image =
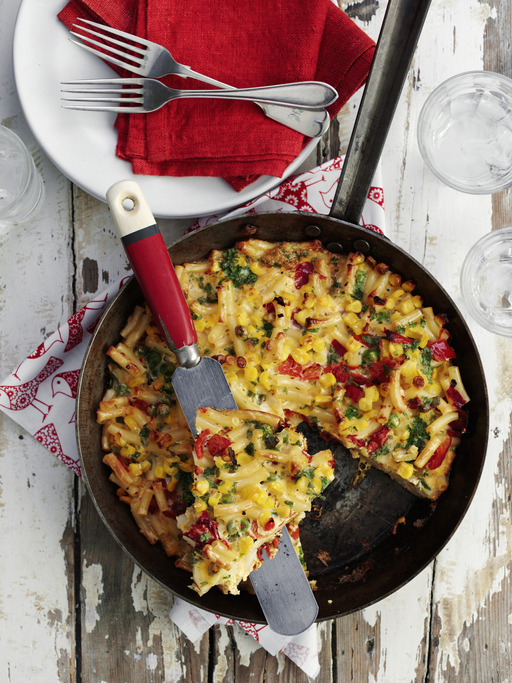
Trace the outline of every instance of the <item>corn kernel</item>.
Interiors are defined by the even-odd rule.
[[[361,253],[356,253],[353,257],[351,261],[353,265],[358,265],[362,264],[365,260],[365,256]]]
[[[237,321],[239,325],[241,325],[245,327],[248,325],[249,321],[249,317],[245,311],[241,311],[237,317]]]
[[[258,328],[262,327],[263,323],[263,321],[261,317],[255,313],[253,313],[250,317],[249,319],[252,324],[256,327]]]
[[[267,510],[272,509],[273,509],[275,505],[275,501],[273,497],[269,495],[263,505],[263,508]]]
[[[178,483],[178,479],[172,478],[168,484],[167,484],[166,488],[168,492],[171,492],[177,487]]]
[[[209,484],[207,480],[203,479],[202,479],[195,482],[192,487],[192,492],[199,496],[202,496],[206,494],[209,490]]]
[[[415,307],[413,302],[409,300],[410,301],[405,301],[400,305],[400,309],[403,314],[406,315],[414,311]]]
[[[363,396],[359,399],[358,406],[361,411],[366,412],[371,410],[373,403],[371,400]]]
[[[326,405],[330,403],[332,399],[333,398],[329,395],[322,395],[320,394],[315,397],[314,402],[317,405]]]
[[[429,335],[425,332],[424,331],[419,344],[419,347],[423,349],[427,344],[429,341]]]
[[[390,274],[389,283],[393,286],[400,286],[402,282],[402,280],[401,276],[395,273],[391,275]]]
[[[194,321],[194,325],[197,332],[203,332],[205,328],[205,324],[204,320],[200,319]]]
[[[290,506],[283,503],[279,505],[276,509],[277,514],[282,518],[285,519],[291,514],[291,508]]]
[[[358,326],[360,322],[360,320],[357,315],[353,312],[348,312],[343,318],[344,322],[348,325],[350,326],[353,330],[354,326]]]
[[[298,453],[294,455],[293,454],[292,462],[294,467],[298,470],[300,470],[306,468],[309,464],[308,458],[304,455],[302,453]]]
[[[245,555],[250,551],[254,544],[254,543],[253,539],[247,536],[245,536],[240,539],[238,548],[240,553],[243,555]]]
[[[415,287],[415,283],[411,281],[407,281],[402,283],[402,287],[405,292],[411,292],[413,291]]]
[[[365,412],[362,416],[364,420],[368,421],[378,416],[379,412],[378,410],[372,409],[372,410]]]
[[[259,332],[253,325],[249,325],[247,328],[247,333],[252,337],[258,336]]]
[[[336,383],[336,379],[333,373],[325,373],[327,374],[324,374],[319,378],[319,382],[321,386],[326,387],[331,387],[335,385]]]
[[[423,301],[421,297],[417,295],[412,298],[413,305],[414,303],[415,308],[421,308],[423,304]]]
[[[130,457],[130,456],[135,454],[136,452],[135,448],[134,447],[129,445],[126,445],[121,448],[120,453],[122,456],[126,457]]]
[[[355,339],[351,335],[351,338],[350,336],[346,345],[347,351],[351,353],[357,353],[357,351],[361,348],[361,344]]]
[[[221,457],[220,456],[216,456],[214,459],[215,466],[220,470],[223,466],[225,464]]]
[[[149,460],[145,460],[141,462],[141,467],[143,472],[146,472],[150,470],[151,468],[151,461]]]
[[[270,482],[268,486],[269,491],[274,494],[277,495],[284,493],[284,484],[280,481],[276,481],[274,482]]]
[[[129,471],[132,476],[136,477],[141,475],[143,471],[142,468],[141,464],[137,463],[130,463],[128,466]]]
[[[407,451],[408,455],[409,454],[415,458],[418,454],[418,447],[415,445],[411,445]]]
[[[302,309],[295,315],[294,319],[299,325],[303,326],[310,315],[310,311],[307,309]]]
[[[269,372],[265,369],[261,374],[259,380],[262,385],[267,391],[271,390],[272,385]]]
[[[245,368],[244,369],[244,377],[247,381],[254,382],[258,377],[258,372],[255,366],[251,364],[247,364]]]
[[[396,322],[400,320],[401,318],[402,317],[400,312],[396,311],[390,316],[390,321],[392,322]]]
[[[222,494],[227,494],[231,491],[232,485],[230,482],[225,481],[218,485],[217,490],[219,492]]]
[[[346,311],[351,312],[358,313],[362,311],[362,305],[361,301],[356,299],[346,306],[345,309]]]
[[[309,354],[305,352],[300,349],[294,349],[291,354],[293,359],[298,363],[302,365],[303,365],[307,364],[310,360]]]
[[[325,349],[326,345],[325,341],[321,339],[317,338],[314,342],[312,346],[313,351],[317,352],[315,353],[319,353],[321,352]]]
[[[321,492],[322,488],[322,480],[317,477],[313,477],[312,481],[311,482],[312,489],[315,494],[319,494]]]
[[[258,518],[259,525],[260,524],[263,528],[269,522],[272,517],[270,510],[266,510],[260,514]]]
[[[133,418],[129,416],[128,416],[126,417],[125,418],[125,423],[127,427],[129,427],[130,430],[139,432],[139,428],[137,424]]]
[[[221,494],[218,492],[215,493],[209,496],[208,501],[208,505],[212,507],[218,504],[219,504],[221,498]]]
[[[389,352],[392,357],[397,357],[402,355],[403,353],[403,348],[402,344],[398,343],[390,342],[389,345]]]
[[[330,466],[323,464],[315,468],[314,473],[313,471],[314,476],[320,479],[323,477],[328,478],[330,478],[333,474],[333,470]]]
[[[244,295],[246,299],[250,301],[255,299],[258,297],[258,293],[256,289],[251,287],[244,292]]]
[[[142,385],[145,381],[145,377],[143,374],[142,376],[131,378],[133,379],[129,380],[128,385],[131,389],[132,388]]]
[[[250,268],[251,272],[252,272],[257,275],[263,275],[265,272],[264,268],[256,261],[255,261],[251,263]]]
[[[178,472],[179,471],[177,467],[169,463],[164,463],[163,468],[166,475],[171,476],[175,476]]]
[[[308,491],[309,485],[309,479],[305,476],[301,476],[298,481],[297,480],[296,486],[298,490],[305,493]]]
[[[301,340],[301,349],[303,352],[307,352],[311,350],[313,347],[314,339],[312,335],[308,335]]]
[[[416,374],[416,365],[412,359],[408,359],[401,367],[401,372],[404,377],[409,378]]]
[[[226,372],[225,377],[226,375],[226,380],[230,383],[235,382],[238,378],[238,377],[237,373],[233,371],[228,371],[230,372]]]
[[[379,398],[379,392],[377,387],[373,385],[365,388],[365,397],[374,402],[378,400]]]
[[[167,476],[166,475],[164,469],[161,465],[157,465],[154,470],[154,473],[155,477],[163,479]]]
[[[435,396],[438,396],[442,394],[443,390],[441,384],[437,382],[433,382],[431,386],[432,391],[435,393]]]
[[[267,494],[265,490],[261,489],[258,490],[258,491],[251,496],[251,500],[256,504],[262,506],[266,503],[267,499]]]
[[[326,308],[328,308],[331,304],[331,298],[327,295],[323,295],[318,299],[318,303],[321,307]]]
[[[397,470],[398,475],[405,479],[409,480],[412,476],[414,472],[414,468],[412,464],[405,462],[401,462]]]
[[[207,509],[207,505],[206,502],[201,499],[195,501],[193,506],[196,513],[200,514]]]
[[[308,309],[313,309],[315,305],[316,301],[314,297],[309,295],[305,299],[303,304],[307,310]],[[311,310],[307,311],[311,314]]]

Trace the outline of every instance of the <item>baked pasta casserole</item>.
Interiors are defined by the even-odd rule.
[[[468,422],[464,406],[469,400],[457,365],[445,314],[434,312],[415,291],[415,283],[391,271],[390,267],[358,252],[340,255],[327,251],[319,241],[277,244],[250,238],[225,251],[212,251],[206,260],[175,267],[194,321],[200,352],[220,361],[240,411],[201,410],[198,414],[198,437],[195,445],[171,386],[176,357],[163,341],[147,307],[137,306],[121,333],[122,341],[109,349],[110,383],[96,417],[103,426],[102,448],[120,499],[129,505],[140,530],[152,544],[160,540],[168,556],[177,556],[177,565],[193,572],[193,588],[201,594],[216,584],[225,592],[238,592],[238,586],[261,561],[263,551],[271,556],[282,524],[288,524],[301,557],[297,523],[334,476],[330,450],[312,456],[296,427],[302,420],[316,427],[327,440],[340,441],[357,458],[382,470],[415,494],[435,501],[446,489],[455,451]]]

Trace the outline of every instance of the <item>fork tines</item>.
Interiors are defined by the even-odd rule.
[[[80,33],[70,30],[71,34],[79,38],[84,42],[80,43],[72,39],[70,41],[97,55],[102,56],[110,62],[134,72],[138,72],[145,60],[144,55],[150,42],[114,28],[85,19],[79,17],[77,20],[100,29],[101,33],[76,23],[72,27],[78,29]],[[84,32],[102,40],[100,42],[82,33]],[[130,42],[123,41],[113,37],[113,35],[130,40]],[[98,50],[88,45],[94,45],[102,49]],[[117,49],[114,45],[120,46],[123,50]],[[117,55],[124,59],[119,59],[112,55]]]
[[[144,100],[143,79],[131,78],[121,79],[99,79],[81,80],[62,82],[61,85],[72,87],[61,88],[61,93],[72,93],[78,95],[88,95],[84,97],[62,97],[62,101],[73,103],[69,105],[63,105],[63,108],[72,109],[129,112],[133,113],[144,111],[143,106]],[[115,106],[104,106],[103,103],[110,103]],[[136,86],[128,88],[120,87],[125,85]]]

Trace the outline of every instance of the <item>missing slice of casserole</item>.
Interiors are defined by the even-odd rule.
[[[195,501],[177,520],[179,531],[191,547],[186,560],[192,567],[193,579],[192,587],[200,596],[216,585],[225,593],[239,594],[239,584],[261,565],[266,556],[273,557],[278,550],[279,536],[284,525],[297,525],[311,507],[312,502],[334,478],[333,454],[328,449],[312,455],[308,454],[306,438],[279,417],[265,412],[247,410],[219,411],[209,408],[198,410],[196,425],[198,435],[194,449],[195,472],[192,490]]]

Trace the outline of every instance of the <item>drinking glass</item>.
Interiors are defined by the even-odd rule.
[[[473,318],[486,329],[500,336],[512,337],[512,227],[507,227],[490,232],[475,243],[466,256],[461,273],[461,289],[463,298]]]
[[[417,132],[419,148],[425,163],[439,179],[452,188],[463,192],[475,194],[491,194],[503,190],[512,184],[512,80],[498,73],[483,71],[471,71],[454,76],[437,87],[427,99],[420,113]]]
[[[40,205],[44,191],[43,181],[35,166],[33,159],[22,140],[8,128],[0,125],[0,232],[5,230],[8,225],[23,221],[34,215],[36,208]]]

